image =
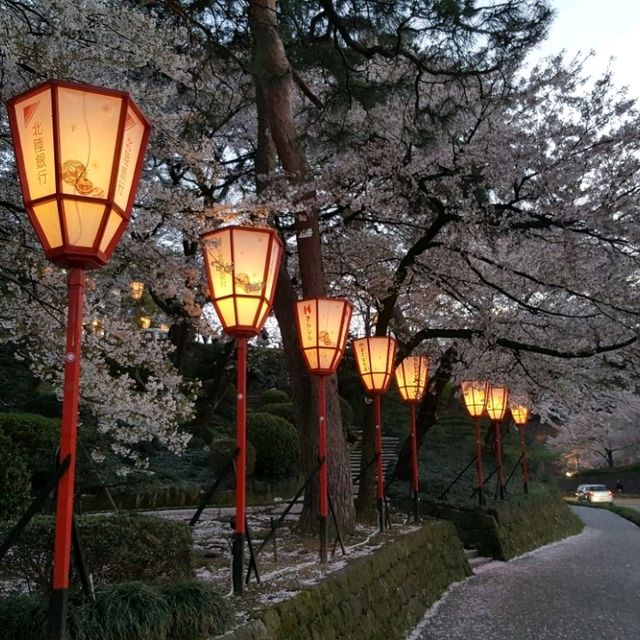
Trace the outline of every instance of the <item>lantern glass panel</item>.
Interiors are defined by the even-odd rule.
[[[74,247],[78,247],[89,248],[93,246],[98,233],[105,209],[104,204],[100,203],[80,202],[72,200],[65,200],[63,203],[63,222],[67,237],[67,245]]]
[[[508,389],[503,386],[491,386],[487,398],[487,403],[486,408],[488,416],[493,420],[500,421],[503,419],[507,409]]]
[[[117,242],[124,231],[127,223],[127,220],[119,215],[116,211],[111,211],[107,224],[104,230],[102,239],[99,246],[100,251],[106,252],[112,242]]]
[[[395,371],[396,382],[400,393],[403,400],[409,402],[417,402],[421,400],[426,390],[428,374],[428,360],[426,356],[408,356],[399,364]]]
[[[58,215],[58,209],[56,200],[49,200],[41,203],[33,207],[33,216],[37,224],[41,229],[43,235],[40,236],[46,244],[45,248],[49,249],[61,247],[63,243],[62,232]]]
[[[59,105],[57,112],[59,120],[60,167],[63,193],[102,199],[106,199],[108,195],[112,176],[123,98],[99,93],[92,93],[68,87],[60,87],[57,92]],[[100,119],[98,128],[92,120]]]
[[[54,195],[56,190],[54,144],[51,91],[51,87],[47,84],[41,92],[33,93],[16,102],[14,106],[15,122],[14,136],[18,136],[18,146],[23,160],[24,179],[23,190],[26,191],[25,200],[31,200]]]
[[[377,336],[354,340],[353,346],[357,367],[362,381],[366,389],[371,392],[383,392],[387,389],[391,379],[396,348],[396,341],[392,338],[381,336]]]
[[[118,171],[117,175],[114,200],[115,204],[124,211],[129,210],[133,197],[133,181],[135,177],[135,171],[143,144],[143,138],[145,133],[144,124],[134,108],[129,104],[126,115],[123,145],[118,162]]]
[[[485,410],[487,401],[488,389],[489,386],[487,381],[481,381],[476,380],[472,381],[462,381],[461,388],[466,408],[471,417],[481,417]]]

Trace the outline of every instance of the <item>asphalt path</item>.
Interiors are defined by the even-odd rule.
[[[609,511],[583,507],[572,507],[587,525],[582,533],[536,550],[506,563],[493,562],[481,567],[476,575],[451,587],[439,602],[429,610],[419,626],[408,636],[408,640],[640,640],[640,528]]]

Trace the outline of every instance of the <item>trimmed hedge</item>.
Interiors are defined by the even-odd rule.
[[[255,412],[248,415],[247,420],[247,439],[254,445],[256,454],[255,474],[262,476],[276,478],[290,476],[295,472],[299,456],[299,448],[298,435],[293,425],[282,418],[268,413]]]
[[[139,582],[125,583],[97,589],[95,602],[85,598],[78,592],[73,593],[69,605],[69,640],[204,640],[210,636],[222,634],[229,628],[232,616],[230,606],[211,585],[195,581],[188,581],[167,586],[149,585]],[[0,627],[3,631],[2,640],[41,640],[46,637],[48,601],[44,595],[14,595],[0,601]]]
[[[110,584],[135,579],[152,581],[161,580],[184,580],[192,577],[192,533],[189,525],[148,516],[118,514],[114,515],[90,515],[77,517],[78,531],[88,568],[93,575],[96,584]],[[0,578],[10,583],[19,582],[30,591],[47,591],[51,585],[54,518],[50,516],[41,516],[33,519],[16,545],[12,547],[0,566]],[[11,525],[5,522],[0,527],[0,540],[5,538]]]
[[[29,502],[31,485],[30,474],[24,460],[20,455],[20,451],[8,436],[0,432],[0,521],[20,515]]]
[[[264,392],[261,397],[261,403],[264,404],[282,403],[286,403],[291,401],[289,396],[286,392],[276,388],[272,388]]]

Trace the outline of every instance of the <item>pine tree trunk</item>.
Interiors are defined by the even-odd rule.
[[[253,57],[259,132],[258,141],[257,185],[260,190],[268,184],[267,174],[275,168],[275,154],[292,182],[303,185],[308,175],[306,159],[299,145],[292,110],[293,77],[283,44],[277,29],[276,0],[254,0],[249,2],[249,21],[253,43]],[[287,270],[282,268],[280,275],[274,308],[281,330],[285,356],[289,369],[299,431],[304,466],[309,474],[316,467],[318,455],[318,408],[315,382],[307,372],[299,350],[295,325],[294,306],[297,297]],[[343,431],[336,382],[330,377],[326,386],[329,493],[342,531],[352,531],[355,520],[348,455]],[[306,207],[304,214],[298,214],[295,224],[303,297],[316,297],[325,295],[325,286],[318,219],[314,192],[304,195]],[[301,526],[310,531],[317,529],[318,500],[318,483],[316,478],[305,495]]]

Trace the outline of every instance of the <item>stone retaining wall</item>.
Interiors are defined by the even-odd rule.
[[[445,503],[427,502],[422,505],[424,510],[430,515],[448,520],[454,523],[459,536],[466,548],[477,548],[480,555],[502,560],[507,560],[543,545],[550,543],[581,531],[583,525],[563,500],[555,496],[524,499],[516,502],[507,501],[487,507],[461,507]]]
[[[451,583],[469,576],[471,571],[453,524],[443,521],[429,521],[416,531],[404,534],[397,533],[372,555],[351,560],[346,567],[330,575],[320,583],[305,588],[292,598],[253,613],[252,620],[222,637],[231,640],[401,640],[420,620],[429,606],[438,599]]]

